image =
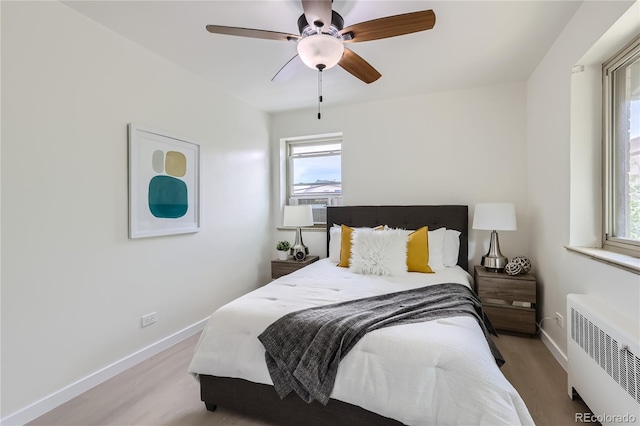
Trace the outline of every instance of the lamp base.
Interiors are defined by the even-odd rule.
[[[296,233],[296,239],[294,244],[290,250],[290,253],[296,261],[303,261],[309,253],[308,247],[305,246],[302,239],[301,229],[302,228],[298,227]]]
[[[491,235],[490,244],[489,250],[487,254],[482,257],[481,265],[488,271],[496,272],[503,271],[508,263],[508,259],[501,254],[499,244],[498,235],[496,231],[494,230]]]
[[[494,257],[487,255],[482,257],[481,265],[487,270],[493,272],[499,272],[504,270],[509,260],[505,257]]]

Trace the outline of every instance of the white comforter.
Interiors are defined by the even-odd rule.
[[[331,397],[397,420],[407,425],[506,425],[533,424],[533,420],[520,396],[498,369],[477,321],[470,317],[456,317],[420,323],[388,327],[369,333],[362,338],[342,361]],[[358,276],[323,259],[247,294],[222,307],[213,313],[198,343],[189,371],[196,376],[202,374],[246,379],[253,382],[272,385],[264,357],[264,348],[257,337],[270,324],[287,313],[310,307],[447,282],[470,285],[471,277],[459,267],[443,269],[433,274],[410,273],[400,277]]]

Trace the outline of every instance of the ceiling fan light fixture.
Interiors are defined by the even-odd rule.
[[[304,64],[313,69],[328,69],[338,64],[344,53],[344,46],[341,40],[333,36],[325,34],[316,34],[305,37],[298,41],[297,48],[298,54]]]

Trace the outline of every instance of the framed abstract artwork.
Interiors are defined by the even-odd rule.
[[[129,142],[129,238],[138,238],[198,232],[200,228],[200,172],[199,145],[181,138],[131,123],[128,127]]]

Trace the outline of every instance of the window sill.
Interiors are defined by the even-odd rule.
[[[324,232],[328,231],[326,225],[315,225],[311,227],[302,227],[301,230],[305,232],[309,231],[314,232]],[[286,227],[278,226],[277,229],[279,231],[286,231],[290,230],[294,231],[298,228],[292,227]]]
[[[640,258],[636,258],[631,256],[597,248],[568,246],[564,246],[568,250],[586,256],[609,265],[623,269],[636,274],[640,275]]]

